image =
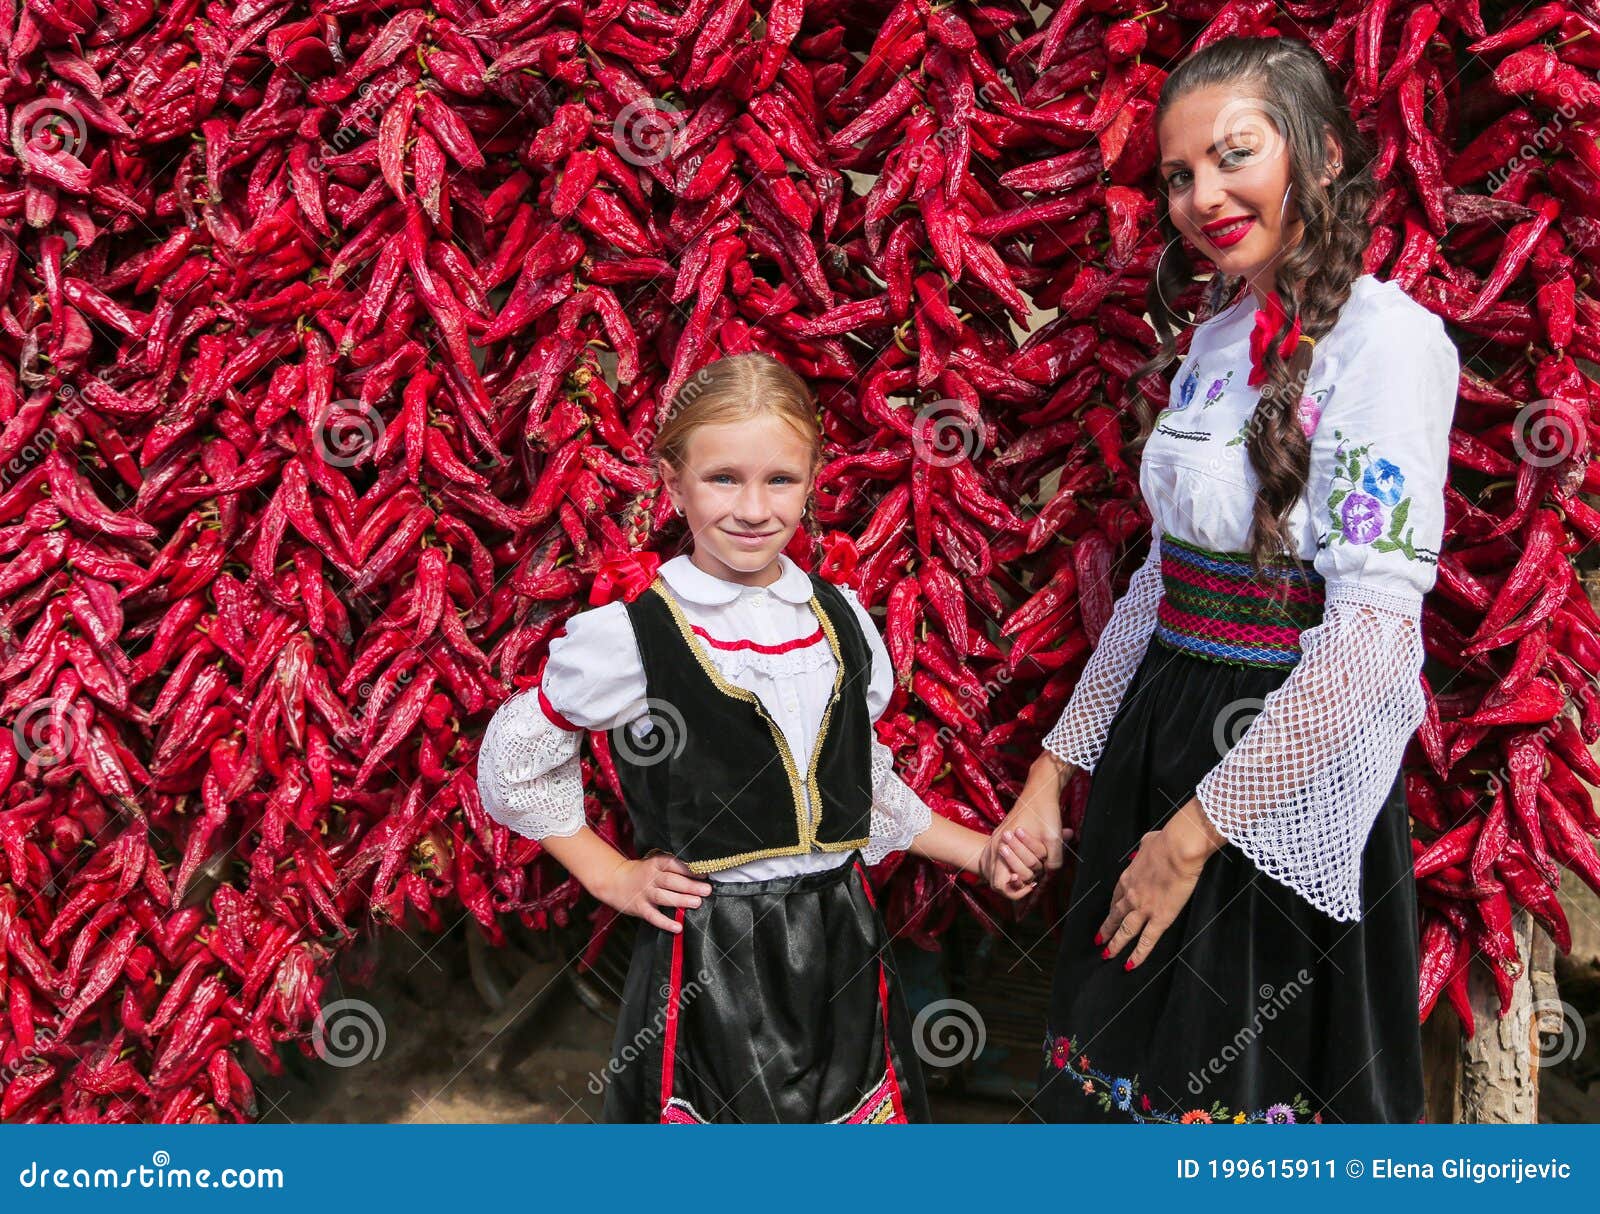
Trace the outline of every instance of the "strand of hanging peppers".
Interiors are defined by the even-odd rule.
[[[287,1042],[308,1053],[332,965],[370,974],[372,937],[388,922],[439,930],[469,914],[497,942],[507,914],[536,929],[569,922],[582,892],[538,847],[488,819],[476,797],[474,739],[505,695],[532,684],[561,622],[671,539],[672,513],[644,456],[667,401],[711,357],[754,348],[776,353],[815,384],[830,456],[816,487],[824,544],[798,539],[791,555],[854,587],[883,620],[897,691],[878,727],[908,781],[939,812],[980,828],[998,820],[1083,667],[1146,533],[1120,401],[1156,339],[1142,315],[1160,244],[1153,226],[1154,97],[1176,57],[1225,34],[1305,36],[1336,72],[1380,152],[1368,266],[1444,317],[1464,351],[1439,587],[1427,603],[1428,714],[1406,763],[1421,892],[1424,1014],[1442,993],[1463,1013],[1473,957],[1508,996],[1521,965],[1509,924],[1520,907],[1568,947],[1557,887],[1565,869],[1596,885],[1600,626],[1572,564],[1600,535],[1589,437],[1600,312],[1589,292],[1600,241],[1593,18],[1555,2],[1488,29],[1475,0],[1410,5],[1072,2],[1035,18],[1018,2],[529,0],[384,11],[338,3],[293,16],[247,2],[224,29],[187,2],[109,10],[96,26],[72,6],[31,3],[0,24],[0,225],[0,705],[0,969],[0,1118],[24,1121],[245,1120]],[[892,930],[931,948],[964,906],[987,924],[1003,906],[977,885],[900,855],[876,872]],[[590,822],[622,845],[627,832],[604,734],[583,759]],[[597,916],[585,960],[604,947],[615,916]],[[1082,814],[1086,782],[1068,788],[1069,825]]]

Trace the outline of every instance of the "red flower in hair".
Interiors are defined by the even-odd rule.
[[[1266,380],[1265,355],[1274,335],[1280,330],[1288,317],[1277,291],[1268,293],[1266,306],[1255,311],[1254,325],[1249,341],[1251,372],[1247,380],[1248,386],[1257,386]],[[1292,326],[1278,349],[1280,359],[1288,360],[1294,352],[1300,338],[1300,322],[1297,315]]]
[[[654,579],[661,562],[659,554],[652,551],[621,551],[609,554],[602,558],[589,594],[589,604],[596,607],[610,602],[620,596],[631,602],[646,590]]]

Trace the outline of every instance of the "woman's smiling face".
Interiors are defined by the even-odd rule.
[[[1290,190],[1290,155],[1287,139],[1272,121],[1270,103],[1247,97],[1237,88],[1212,86],[1192,91],[1171,105],[1159,121],[1160,172],[1166,184],[1170,214],[1176,229],[1228,277],[1245,277],[1260,298],[1273,288],[1277,264],[1299,236],[1301,226]]]

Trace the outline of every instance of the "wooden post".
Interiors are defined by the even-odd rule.
[[[1504,1018],[1499,1017],[1499,998],[1492,981],[1476,967],[1469,977],[1469,998],[1476,1026],[1475,1035],[1462,1041],[1461,1121],[1473,1123],[1537,1123],[1537,1026],[1533,1013],[1532,985],[1526,968],[1514,981],[1512,1003]],[[1531,957],[1532,936],[1529,918],[1524,911],[1512,919],[1518,956]]]
[[[1528,1124],[1538,1122],[1540,1032],[1560,1032],[1560,1011],[1553,977],[1553,949],[1545,933],[1536,929],[1527,911],[1517,911],[1512,924],[1520,957],[1530,958],[1528,967],[1514,980],[1511,1006],[1503,1019],[1499,1015],[1499,998],[1492,979],[1476,964],[1469,973],[1468,994],[1475,1025],[1474,1036],[1467,1038],[1451,1006],[1441,1006],[1424,1028],[1424,1055],[1429,1120],[1434,1122]]]

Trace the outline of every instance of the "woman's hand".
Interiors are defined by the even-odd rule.
[[[638,860],[625,860],[614,868],[606,879],[591,891],[600,901],[623,913],[634,915],[659,928],[676,933],[681,932],[682,926],[676,919],[662,912],[658,907],[696,907],[713,892],[711,884],[697,877],[685,863],[670,854],[654,854]]]
[[[1073,833],[1062,826],[1060,807],[1061,786],[1072,767],[1045,751],[1035,763],[1013,809],[990,836],[981,861],[981,874],[990,886],[1015,901],[1036,890],[1038,878],[1048,869],[1061,868],[1065,843]]]
[[[980,861],[980,875],[991,887],[1014,901],[1027,896],[1037,889],[1038,874],[1046,867],[1047,850],[1044,844],[1029,833],[1026,827],[1007,828],[1003,823],[990,837]],[[1008,815],[1006,822],[1013,822],[1013,817]]]
[[[1137,937],[1137,944],[1123,967],[1131,971],[1145,959],[1188,902],[1209,856],[1226,842],[1206,818],[1197,799],[1191,798],[1162,829],[1146,832],[1114,889],[1109,911],[1094,941],[1105,946],[1102,957],[1112,959]]]

